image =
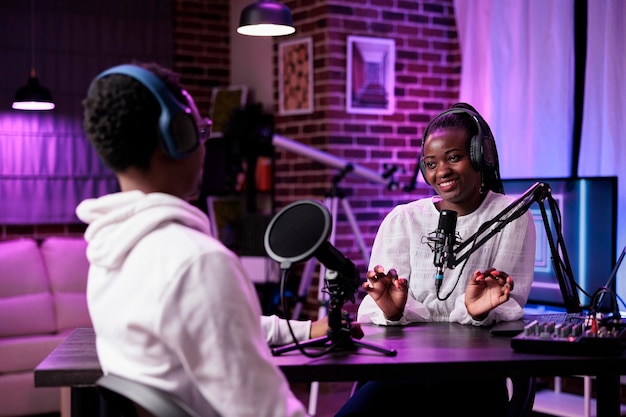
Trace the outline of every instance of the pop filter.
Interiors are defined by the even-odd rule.
[[[331,232],[332,222],[328,209],[320,203],[312,200],[302,200],[290,204],[284,208],[272,218],[266,230],[264,240],[265,250],[271,258],[281,264],[281,269],[289,269],[293,264],[310,259],[315,253],[327,240]]]
[[[314,256],[329,270],[336,272],[325,277],[333,281],[332,286],[343,289],[347,294],[351,294],[357,290],[360,284],[359,272],[354,263],[327,241],[332,227],[331,215],[325,205],[312,200],[301,200],[287,206],[276,215],[270,222],[266,230],[264,242],[266,251],[271,258],[280,263],[282,270],[287,270],[295,263],[305,261]]]

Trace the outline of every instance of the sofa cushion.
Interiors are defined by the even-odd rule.
[[[52,333],[57,330],[54,305],[50,291],[48,277],[42,257],[36,241],[28,238],[0,241],[0,337],[21,336],[28,335]]]
[[[56,312],[57,327],[61,331],[78,327],[91,327],[91,321],[88,312],[86,297],[86,290],[89,265],[86,255],[87,244],[83,237],[49,237],[44,240],[40,246],[43,259],[47,269],[54,300]]]

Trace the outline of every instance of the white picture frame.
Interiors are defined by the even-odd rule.
[[[347,113],[354,114],[365,114],[386,115],[393,114],[395,110],[395,39],[355,36],[349,35],[347,39],[346,106]]]

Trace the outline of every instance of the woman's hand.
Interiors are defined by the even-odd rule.
[[[465,304],[469,314],[476,320],[484,320],[489,312],[494,308],[507,301],[514,286],[514,281],[507,273],[491,268],[483,272],[476,270],[467,285],[465,295]]]
[[[366,275],[367,281],[362,284],[363,290],[369,294],[383,312],[386,319],[396,321],[401,318],[407,301],[408,293],[408,281],[404,278],[398,278],[396,269],[390,269],[388,273],[385,273],[383,266],[377,265],[373,271],[368,271]]]

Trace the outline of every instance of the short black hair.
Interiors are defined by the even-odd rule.
[[[83,127],[89,140],[106,166],[116,172],[120,172],[132,167],[142,170],[148,169],[151,157],[160,142],[159,122],[160,112],[160,105],[149,89],[140,82],[130,76],[122,74],[112,74],[105,77],[94,80],[89,88],[88,95],[83,101],[84,112]],[[165,83],[169,91],[182,103],[188,103],[179,82],[178,75],[170,70],[155,63],[132,62],[133,65],[137,65],[154,73]]]

